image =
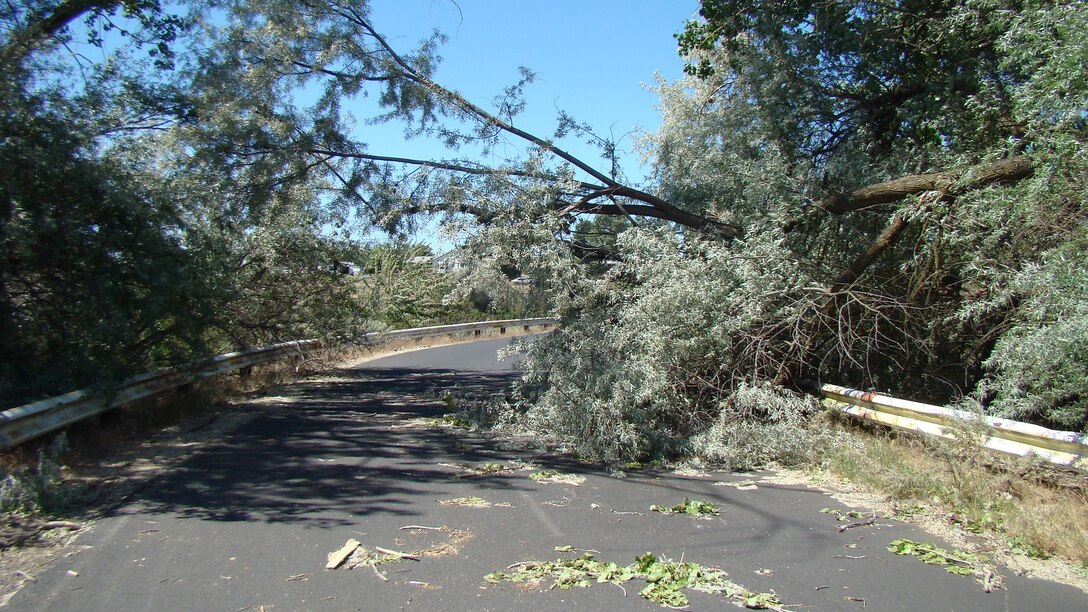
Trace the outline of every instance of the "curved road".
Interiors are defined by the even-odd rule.
[[[148,482],[131,500],[91,526],[50,569],[12,598],[9,605],[17,610],[223,610],[539,610],[662,609],[637,595],[642,583],[547,590],[484,584],[483,575],[523,561],[545,561],[579,554],[555,552],[556,547],[593,550],[597,559],[626,564],[645,552],[720,568],[749,589],[775,592],[787,604],[805,610],[1088,610],[1086,595],[1069,587],[1007,575],[1007,590],[984,594],[973,580],[885,551],[891,539],[932,540],[913,527],[887,520],[839,533],[835,517],[819,511],[826,506],[846,509],[816,490],[759,481],[760,475],[630,472],[621,479],[604,470],[440,424],[434,419],[449,411],[441,395],[447,390],[459,398],[482,398],[502,391],[514,375],[512,365],[497,362],[494,352],[507,341],[486,341],[399,354],[286,387],[243,407],[256,416],[221,439],[209,441],[177,468]],[[419,553],[418,561],[326,571],[327,556],[353,538],[363,545]],[[651,504],[673,506],[688,498],[714,501],[723,512],[709,521],[649,512]],[[546,468],[585,479],[584,483],[538,482],[527,476]],[[689,591],[691,609],[719,609],[729,604],[719,597]],[[470,496],[487,501],[490,508],[467,507],[449,502]],[[753,479],[757,487],[731,485]],[[433,529],[401,529],[412,524]]]

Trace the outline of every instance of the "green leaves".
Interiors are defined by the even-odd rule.
[[[560,559],[553,562],[520,562],[508,568],[509,572],[494,572],[483,577],[486,583],[497,584],[504,582],[534,583],[543,589],[545,580],[551,580],[554,587],[562,589],[583,588],[602,583],[620,584],[641,579],[647,583],[639,593],[644,598],[666,607],[675,608],[687,605],[688,599],[683,590],[690,589],[721,596],[755,609],[781,609],[781,603],[773,593],[758,593],[749,591],[728,579],[726,572],[689,562],[682,563],[667,561],[647,552],[630,565],[620,566],[612,562],[600,562],[588,553],[574,559]]]
[[[672,507],[668,507],[656,505],[651,505],[650,510],[666,514],[684,514],[698,518],[701,518],[720,515],[720,511],[713,503],[704,501],[685,499],[685,501]]]
[[[985,555],[955,550],[951,551],[937,547],[931,543],[924,544],[908,539],[895,539],[889,545],[887,550],[898,555],[913,556],[926,564],[942,566],[950,573],[961,575],[977,575],[981,577],[986,569],[985,563],[989,560]]]

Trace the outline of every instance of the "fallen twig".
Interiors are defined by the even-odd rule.
[[[931,547],[919,545],[915,548],[921,551],[935,554],[968,567],[975,567],[979,564],[978,561],[974,561],[961,558],[952,555],[949,551],[937,550]]]
[[[378,569],[373,561],[368,563],[368,564],[379,578],[384,581],[387,582],[390,580]]]
[[[610,511],[615,514],[622,515],[631,515],[642,516],[643,514],[642,512],[628,511],[619,511],[614,509]]]
[[[834,555],[833,558],[849,559],[853,559],[855,560],[859,559],[863,559],[867,556],[863,555],[858,556],[841,554],[839,555]]]
[[[374,550],[381,553],[393,556],[404,559],[407,559],[419,561],[420,557],[416,555],[393,550],[375,546]]]
[[[438,531],[442,531],[447,530],[445,526],[440,527],[436,527],[419,525],[409,525],[398,528],[401,530],[421,530]]]
[[[871,517],[863,520],[854,522],[844,525],[837,527],[837,532],[843,532],[848,529],[858,527],[871,525],[875,523],[876,517],[876,512],[874,511]]]
[[[48,521],[39,525],[38,530],[43,531],[51,529],[65,528],[73,530],[77,530],[82,529],[82,525],[78,523],[67,521]]]

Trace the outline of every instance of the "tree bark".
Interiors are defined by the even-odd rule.
[[[856,281],[867,268],[885,251],[894,244],[902,230],[908,225],[901,213],[896,213],[882,233],[867,247],[864,253],[857,258],[845,269],[839,275],[832,283],[829,292],[835,294],[840,292]]]
[[[1035,167],[1027,157],[1019,156],[983,166],[977,166],[964,171],[911,175],[867,186],[842,194],[835,195],[820,202],[816,208],[832,214],[839,215],[882,204],[894,202],[909,196],[935,190],[946,196],[955,196],[990,185],[1014,183],[1032,176]]]

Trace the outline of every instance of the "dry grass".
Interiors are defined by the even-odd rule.
[[[826,450],[821,456],[822,466],[836,476],[888,496],[895,511],[902,515],[923,512],[938,513],[949,522],[967,531],[991,537],[1012,551],[1038,558],[1056,556],[1088,568],[1088,480],[1083,475],[1067,472],[1022,459],[993,454],[967,444],[952,444],[937,440],[836,423],[830,426],[844,428],[845,443]]]

